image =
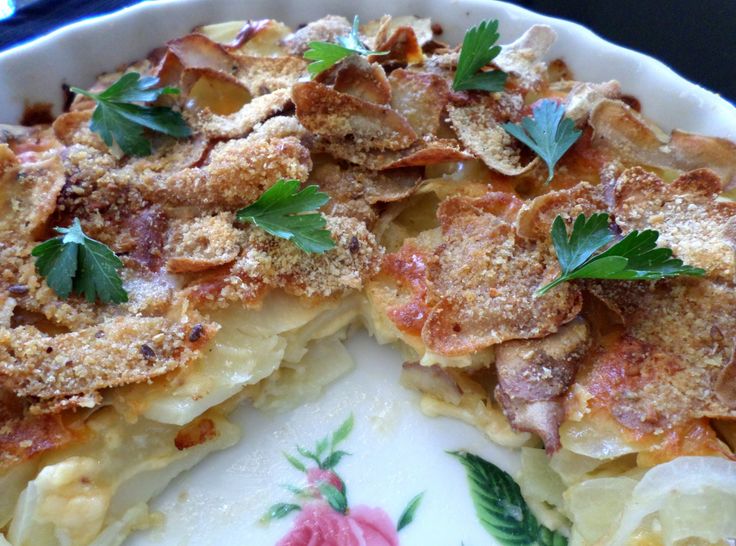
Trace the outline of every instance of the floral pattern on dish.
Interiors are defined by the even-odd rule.
[[[331,434],[318,441],[312,450],[297,445],[297,455],[283,454],[296,470],[305,474],[307,484],[301,487],[290,485],[285,487],[295,495],[293,501],[274,504],[263,518],[264,522],[283,518],[294,512],[299,512],[291,529],[275,546],[399,546],[399,532],[413,521],[415,513],[421,502],[423,492],[411,499],[395,525],[383,508],[360,505],[349,506],[346,484],[336,469],[342,459],[351,454],[337,447],[349,437],[354,425],[354,420],[352,415]]]

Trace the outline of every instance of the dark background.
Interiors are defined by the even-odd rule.
[[[579,22],[611,41],[649,54],[665,62],[685,77],[721,94],[736,104],[736,0],[517,0],[512,2],[538,12]],[[0,50],[51,30],[81,17],[108,12],[136,3],[132,0],[16,0],[17,5],[30,4],[19,9],[13,17],[0,22]]]

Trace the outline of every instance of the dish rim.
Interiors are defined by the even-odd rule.
[[[548,16],[520,6],[497,0],[462,0],[462,2],[482,9],[490,7],[507,11],[509,18],[536,19],[546,24],[572,31],[594,47],[596,51],[607,50],[645,64],[648,69],[658,71],[658,78],[665,78],[664,84],[676,84],[680,89],[679,94],[683,96],[683,91],[691,93],[715,110],[714,115],[723,114],[728,115],[736,126],[736,106],[717,93],[689,80],[655,57],[610,41],[581,24],[562,18]],[[89,17],[67,24],[48,33],[15,45],[8,49],[0,51],[0,67],[9,60],[15,57],[38,53],[48,46],[70,34],[87,31],[108,24],[119,23],[130,17],[143,17],[164,13],[175,5],[175,9],[185,9],[189,6],[198,4],[207,0],[146,0],[109,13]],[[729,137],[736,140],[736,128]],[[459,0],[450,0],[454,4],[459,4]],[[0,119],[4,123],[10,122]]]

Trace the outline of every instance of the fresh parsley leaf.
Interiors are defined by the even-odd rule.
[[[491,92],[498,92],[503,90],[508,75],[500,70],[486,71],[480,70],[487,65],[501,52],[501,47],[495,44],[499,38],[498,28],[499,20],[486,20],[471,28],[465,34],[452,87],[455,91],[466,90],[481,90]]]
[[[312,78],[333,66],[343,59],[353,55],[385,55],[389,52],[375,51],[369,50],[360,38],[359,31],[359,17],[355,15],[351,32],[348,36],[342,36],[336,38],[337,43],[314,41],[308,44],[309,48],[304,54],[304,58],[308,60],[315,61],[308,65],[308,71]]]
[[[414,518],[415,513],[421,503],[424,493],[424,492],[418,494],[410,500],[400,517],[397,524],[397,531],[400,531],[412,522]]]
[[[476,510],[476,514],[481,524],[489,534],[505,546],[566,546],[567,540],[564,536],[541,525],[531,511],[523,497],[519,487],[510,475],[491,463],[474,454],[462,452],[451,452],[465,467],[470,487],[471,496]]]
[[[536,103],[533,107],[533,116],[523,118],[520,124],[506,123],[502,126],[506,131],[533,150],[546,164],[548,168],[548,177],[545,183],[549,183],[553,179],[555,166],[558,161],[577,140],[583,132],[575,128],[573,120],[564,117],[565,107],[556,101],[549,99],[545,99]]]
[[[292,241],[306,253],[322,253],[335,247],[329,231],[325,228],[326,222],[323,216],[315,211],[329,201],[329,195],[318,191],[317,185],[311,185],[298,192],[300,182],[296,180],[287,180],[281,179],[262,194],[258,200],[237,212],[237,219],[242,222],[251,222],[272,235]]]
[[[633,231],[603,252],[594,256],[595,253],[613,241],[615,237],[608,227],[608,213],[597,213],[588,218],[581,214],[576,218],[569,239],[564,221],[559,214],[554,220],[551,232],[552,241],[561,267],[561,274],[552,282],[537,291],[537,295],[542,295],[560,283],[574,279],[653,280],[679,275],[700,276],[705,275],[705,270],[683,264],[682,260],[672,258],[672,249],[657,247],[656,243],[660,233],[654,230]]]
[[[191,136],[191,131],[180,114],[170,108],[145,106],[134,103],[141,102],[151,102],[166,94],[179,94],[179,89],[172,87],[155,88],[159,82],[156,77],[141,77],[140,73],[130,72],[125,74],[103,92],[95,94],[75,87],[70,88],[73,92],[87,96],[95,100],[97,104],[90,123],[91,130],[99,134],[107,146],[111,147],[115,142],[125,154],[139,156],[149,155],[151,151],[151,144],[144,134],[144,128],[178,138]]]
[[[334,510],[343,514],[347,513],[348,506],[347,499],[344,493],[331,484],[323,482],[318,485],[318,488],[327,502]]]
[[[35,267],[60,298],[65,299],[72,293],[83,295],[90,303],[98,299],[103,303],[120,303],[128,301],[128,296],[122,285],[122,281],[117,271],[124,266],[111,249],[102,243],[86,236],[81,227],[79,220],[75,218],[70,228],[55,228],[63,236],[50,239],[36,246],[32,251],[32,255],[37,258]]]
[[[273,520],[283,518],[292,512],[302,510],[300,505],[288,503],[278,503],[271,506],[265,515],[261,519],[261,523],[267,523]]]

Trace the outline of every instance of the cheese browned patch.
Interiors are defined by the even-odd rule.
[[[502,216],[514,217],[521,204],[506,194],[491,194],[479,199],[451,198],[443,202],[438,212],[442,227],[442,242],[429,269],[430,295],[436,302],[422,330],[422,337],[430,350],[445,355],[465,354],[508,340],[542,337],[555,331],[563,324],[573,319],[581,309],[582,299],[577,288],[567,283],[540,297],[534,296],[537,290],[555,278],[559,272],[559,266],[548,244],[522,239]]]
[[[689,172],[668,185],[658,177],[638,167],[623,172],[616,185],[614,211],[617,224],[626,232],[633,230],[655,229],[660,233],[658,244],[673,249],[674,255],[690,265],[705,268],[710,277],[731,281],[735,280],[736,270],[736,203],[717,201],[721,188],[721,180],[711,171],[703,169]]]
[[[24,401],[5,389],[0,389],[0,471],[4,470],[44,452],[61,447],[73,441],[76,435],[64,425],[61,417],[57,415],[30,415],[26,413],[26,405]]]
[[[736,409],[728,404],[718,393],[722,378],[732,359],[736,337],[736,298],[732,285],[706,279],[681,278],[653,283],[590,283],[589,288],[608,302],[615,302],[617,312],[624,322],[624,335],[620,341],[602,349],[593,360],[589,375],[580,379],[581,383],[597,397],[613,396],[612,413],[627,427],[652,431],[672,427],[695,417],[736,417]]]

